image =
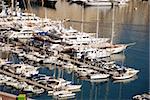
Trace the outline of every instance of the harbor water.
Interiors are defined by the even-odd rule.
[[[40,69],[40,73],[52,76],[55,75],[55,77],[63,77],[64,79],[72,81],[74,83],[82,85],[81,91],[76,94],[76,100],[131,100],[134,95],[139,94],[150,91],[149,88],[149,32],[150,28],[149,23],[150,25],[149,18],[149,6],[147,2],[133,0],[128,4],[122,7],[115,7],[114,10],[115,14],[114,21],[114,28],[115,34],[113,43],[130,43],[135,42],[136,44],[127,48],[123,53],[114,55],[110,59],[116,60],[118,64],[134,68],[140,70],[137,76],[131,79],[119,82],[116,82],[110,79],[104,82],[100,81],[93,82],[91,81],[78,79],[71,71],[67,70],[62,70],[56,67],[57,66],[43,65]],[[111,37],[112,13],[112,7],[84,7],[81,5],[71,4],[63,0],[58,0],[54,8],[47,8],[39,6],[33,5],[29,8],[28,12],[34,13],[40,17],[47,17],[53,20],[58,20],[69,19],[69,21],[63,23],[66,28],[72,27],[80,31],[88,32],[90,34],[97,33],[97,25],[98,27],[98,35],[94,34],[95,36],[102,37]],[[32,98],[38,100],[50,100],[53,98],[46,93],[36,96],[29,96]],[[20,92],[1,85],[0,90],[2,91],[6,91],[14,94],[18,94]],[[2,56],[7,54],[1,54]]]

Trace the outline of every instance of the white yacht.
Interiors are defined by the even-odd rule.
[[[61,39],[62,37],[62,41],[67,43],[70,44],[75,44],[79,45],[82,44],[97,43],[107,42],[107,41],[111,39],[107,38],[96,38],[91,36],[87,33],[75,31],[73,29],[73,32],[71,32],[65,33],[60,36]]]
[[[45,90],[43,88],[39,88],[33,87],[33,88],[32,92],[38,94],[40,94],[44,92]]]
[[[53,56],[49,56],[51,57],[46,57],[43,61],[44,64],[47,64],[57,62],[57,57]]]
[[[87,77],[88,74],[93,73],[94,73],[98,72],[92,69],[86,68],[77,68],[77,70],[76,71],[79,76],[83,77]]]
[[[96,73],[91,73],[87,76],[91,77],[89,78],[93,80],[94,79],[104,79],[109,78],[110,75],[108,74]]]
[[[53,92],[53,96],[57,96],[61,94],[69,94],[73,92],[66,90],[62,90],[60,91],[55,91]]]
[[[112,54],[116,54],[121,52],[126,49],[128,45],[124,44],[117,44],[119,45],[115,44],[117,45],[112,45],[111,47],[107,47],[106,50],[107,51],[111,52]]]
[[[87,6],[111,6],[113,4],[108,0],[88,0],[90,1],[86,1],[85,4]]]
[[[71,98],[75,98],[75,95],[77,94],[73,93],[66,93],[68,94],[62,93],[64,94],[59,94],[58,97],[61,98],[69,98],[67,99]]]
[[[13,38],[26,39],[32,38],[34,33],[32,30],[28,29],[23,29],[19,32],[15,32],[13,31],[9,36],[9,38]]]
[[[54,98],[61,98],[59,99],[64,98],[74,98],[75,97],[75,93],[71,93],[73,92],[66,90],[62,90],[60,91],[54,91],[53,94]]]
[[[105,49],[98,49],[94,51],[87,52],[87,57],[91,59],[101,58],[108,57],[112,54],[110,51],[106,51]]]
[[[22,74],[28,77],[32,76],[30,75],[35,75],[39,73],[40,72],[36,69],[39,69],[35,67],[30,65],[24,64],[13,64],[15,65],[11,65],[15,68],[16,68],[16,73],[18,74]]]
[[[75,85],[69,84],[64,87],[64,88],[69,91],[79,90],[80,89],[82,85]]]
[[[113,83],[128,83],[137,79],[139,77],[136,75],[132,77],[127,79],[121,80],[114,80]]]
[[[85,3],[85,5],[90,6],[112,6],[113,2],[115,6],[118,6],[126,4],[127,3],[123,0],[112,0],[114,1],[110,0],[87,0]]]
[[[26,92],[27,92],[31,93],[34,87],[33,85],[29,85],[23,88],[25,89],[22,89]]]
[[[136,74],[140,71],[138,70],[137,70],[130,68],[126,68],[125,67],[124,72],[116,74],[115,74],[111,77],[116,80],[119,80],[128,79],[136,75],[138,75]]]
[[[26,85],[28,86],[24,86],[23,90],[28,93],[32,93],[31,92],[33,93],[40,94],[44,92],[45,90],[42,88],[38,88],[32,85]]]

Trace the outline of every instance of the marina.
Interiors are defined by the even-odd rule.
[[[15,4],[8,7],[4,1],[1,2],[2,8],[0,15],[0,82],[0,90],[17,95],[24,93],[28,98],[39,100],[59,99],[96,100],[102,99],[111,100],[115,100],[117,99],[122,100],[146,98],[142,96],[134,96],[144,92],[149,92],[149,70],[148,72],[149,66],[148,62],[149,58],[149,51],[148,47],[149,39],[148,29],[149,23],[147,22],[148,18],[148,8],[149,4],[145,1],[140,1],[116,0],[112,2],[108,0],[100,1],[68,1],[42,0],[38,2],[38,0],[34,0],[30,2],[25,0],[17,2],[17,0],[12,0],[11,3]],[[104,8],[102,9],[96,6],[104,6],[104,4],[100,5],[92,5],[97,2],[109,2],[108,8]],[[56,11],[51,10],[54,8],[45,8],[49,5],[54,7],[56,5]],[[127,19],[124,17],[126,12],[130,14]],[[145,19],[140,19],[140,14],[143,13]],[[25,11],[19,7],[21,3],[24,7]],[[71,16],[71,9],[76,15]],[[91,2],[90,7],[85,4]],[[118,16],[118,15],[122,16],[122,21]],[[105,12],[109,13],[104,17]],[[134,18],[132,14],[136,14]],[[128,92],[132,90],[132,94]],[[128,20],[132,17],[130,22]],[[144,12],[140,12],[143,10],[144,8]],[[122,7],[119,3],[124,6]]]

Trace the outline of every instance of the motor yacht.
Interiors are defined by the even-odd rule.
[[[66,90],[62,90],[60,91],[55,91],[53,92],[53,96],[58,96],[60,94],[69,94],[73,92]]]
[[[88,74],[89,78],[93,80],[94,79],[104,79],[109,78],[110,75],[108,74],[96,73],[92,73]]]
[[[61,98],[59,99],[64,98],[74,98],[75,97],[75,93],[70,92],[72,91],[63,90],[61,91],[55,91],[53,94],[54,98]]]
[[[10,35],[7,37],[12,38],[26,39],[32,38],[34,33],[33,30],[27,29],[23,29],[19,32],[12,31]]]
[[[122,70],[123,72],[116,74],[115,74],[111,77],[116,80],[119,80],[128,79],[136,75],[138,75],[136,74],[140,71],[138,70],[136,70],[132,68],[126,68]]]
[[[69,91],[73,91],[78,90],[80,89],[82,85],[75,85],[69,84],[65,86],[64,89]]]

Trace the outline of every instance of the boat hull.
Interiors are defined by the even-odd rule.
[[[139,71],[138,70],[133,72],[129,75],[126,75],[118,77],[119,76],[113,76],[111,77],[115,80],[122,80],[131,78],[135,76]]]

